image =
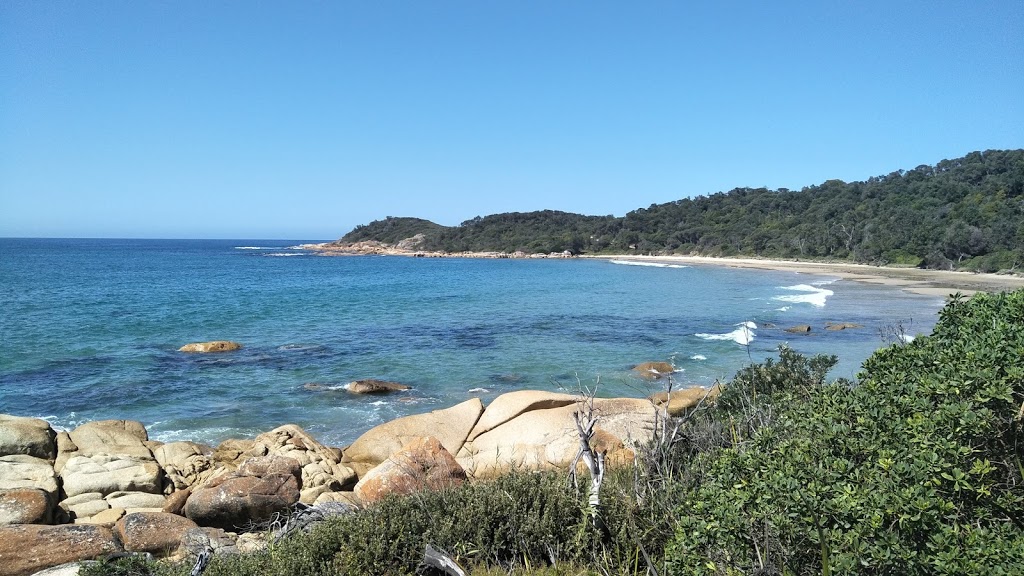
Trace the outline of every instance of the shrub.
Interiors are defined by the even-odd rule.
[[[857,387],[840,384],[784,388],[772,397],[773,422],[751,431],[751,441],[702,456],[705,466],[679,510],[680,521],[667,558],[674,574],[754,573],[1009,574],[1024,571],[1024,523],[1019,408],[1024,397],[1024,291],[1008,295],[980,295],[968,302],[957,298],[944,309],[932,336],[878,351],[866,362]],[[770,366],[752,369],[774,373]]]

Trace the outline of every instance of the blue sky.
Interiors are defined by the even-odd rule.
[[[860,180],[985,149],[1024,148],[1024,1],[980,2],[556,2],[0,2],[0,236],[332,239],[356,225],[389,215],[424,217],[449,226],[481,214],[547,209],[618,215],[639,207],[743,186],[797,189],[833,178]]]

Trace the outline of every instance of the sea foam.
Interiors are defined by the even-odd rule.
[[[673,268],[678,269],[687,268],[690,266],[655,262],[635,261],[612,260],[609,263],[621,265],[638,266],[665,268]]]
[[[731,340],[741,345],[749,345],[754,339],[757,326],[753,321],[747,321],[738,324],[736,329],[730,332],[721,334],[699,333],[694,335],[700,338],[710,341],[726,341]]]
[[[816,286],[804,284],[782,287],[779,289],[805,293],[802,294],[784,295],[773,296],[773,300],[792,303],[806,303],[818,307],[825,307],[827,298],[834,295],[834,291]]]

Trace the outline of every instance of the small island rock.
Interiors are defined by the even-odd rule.
[[[808,325],[799,325],[784,329],[786,333],[811,333],[812,327]]]
[[[632,368],[638,375],[646,379],[659,379],[674,372],[674,368],[670,363],[664,362],[646,362],[637,365]]]
[[[242,349],[242,345],[236,342],[228,341],[208,341],[210,342],[191,343],[183,346],[177,351],[192,353],[203,353],[226,352]]]

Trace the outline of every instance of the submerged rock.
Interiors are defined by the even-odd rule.
[[[345,389],[352,393],[361,394],[376,394],[409,390],[410,386],[395,382],[373,379],[366,379],[351,382],[345,386]]]
[[[179,352],[196,353],[208,353],[233,351],[241,349],[242,345],[236,342],[228,341],[210,341],[204,342],[187,344],[178,349]]]
[[[863,325],[852,323],[839,323],[827,322],[824,329],[831,331],[840,331],[848,329],[854,329],[863,327]]]

